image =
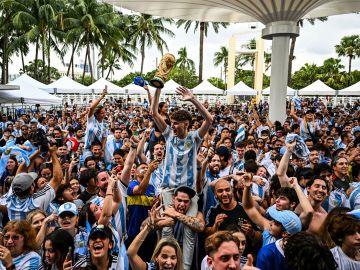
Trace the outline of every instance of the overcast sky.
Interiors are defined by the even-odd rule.
[[[328,22],[318,22],[313,26],[306,22],[300,30],[300,35],[297,40],[295,51],[296,58],[293,63],[293,71],[298,70],[304,63],[314,63],[320,66],[324,60],[330,57],[337,57],[334,46],[339,43],[343,36],[356,34],[360,35],[360,14],[349,14],[329,17]],[[220,77],[220,67],[214,67],[213,62],[214,54],[222,46],[228,46],[229,38],[236,33],[238,43],[241,44],[252,38],[256,38],[260,37],[263,25],[259,24],[257,30],[251,30],[248,23],[232,24],[226,29],[221,29],[219,34],[215,34],[212,30],[210,30],[204,44],[204,78],[208,78],[213,76]],[[199,48],[199,32],[194,33],[193,28],[186,34],[183,28],[176,28],[176,26],[170,26],[170,29],[176,34],[175,38],[166,38],[169,50],[172,53],[176,56],[179,48],[186,46],[188,52],[188,56],[195,61],[196,67],[198,70]],[[155,69],[156,64],[156,58],[161,59],[161,54],[154,48],[147,48],[145,60],[145,72]],[[136,62],[134,68],[124,66],[122,70],[116,73],[114,79],[119,79],[130,72],[140,70],[140,54],[138,57],[139,61]],[[10,70],[10,74],[15,74],[19,71],[21,63],[20,59],[15,58]],[[353,63],[353,69],[360,69],[360,60],[358,57]],[[270,52],[271,48],[271,41],[265,41],[266,50]],[[63,70],[61,62],[54,60],[55,67]],[[347,70],[348,64],[348,60],[345,58],[341,58]],[[33,51],[26,59],[26,61],[32,60],[34,56]],[[82,55],[76,60],[80,64]],[[66,56],[68,63],[70,56]]]

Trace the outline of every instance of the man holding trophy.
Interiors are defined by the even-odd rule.
[[[167,125],[161,116],[158,111],[159,99],[161,91],[168,76],[176,61],[174,56],[170,54],[165,54],[160,63],[154,78],[150,81],[150,85],[157,88],[151,102],[151,109],[155,123],[166,140],[166,153],[164,167],[163,178],[161,183],[162,193],[162,197],[165,208],[173,206],[173,198],[174,190],[180,186],[186,186],[195,190],[197,167],[197,162],[196,158],[198,149],[200,146],[203,138],[212,124],[212,117],[205,107],[199,102],[190,90],[184,87],[177,88],[176,92],[182,96],[180,100],[191,102],[196,108],[204,119],[200,128],[194,131],[188,131],[192,120],[191,114],[185,110],[181,110],[174,112],[171,118],[171,126]],[[193,231],[187,226],[184,226],[183,247],[184,269],[190,269],[194,250],[195,239]],[[198,196],[194,196],[191,201],[191,205],[185,216],[196,217],[198,210]],[[163,228],[163,236],[169,236],[172,232],[172,228]],[[146,83],[143,87],[148,90]]]

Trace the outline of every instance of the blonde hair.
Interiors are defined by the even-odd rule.
[[[176,265],[175,270],[183,270],[183,258],[181,249],[178,243],[175,238],[171,237],[165,237],[167,238],[162,238],[157,244],[155,248],[152,256],[151,259],[155,264],[157,264],[156,259],[159,255],[163,247],[168,246],[169,246],[175,249],[176,254],[177,258],[177,262]]]
[[[28,213],[26,217],[26,221],[27,221],[31,224],[32,224],[32,220],[35,215],[40,214],[44,215],[45,219],[47,216],[47,214],[45,213],[46,212],[40,209],[36,209]]]

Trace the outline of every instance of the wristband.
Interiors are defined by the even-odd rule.
[[[6,270],[16,270],[16,268],[14,264],[10,265],[12,266],[6,267]]]

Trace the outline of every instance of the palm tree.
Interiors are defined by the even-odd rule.
[[[195,65],[193,60],[188,58],[187,51],[186,47],[182,47],[184,48],[180,48],[178,52],[178,57],[176,61],[176,68],[177,66],[180,70],[182,74],[182,79],[180,83],[180,84],[184,85],[185,83],[185,75],[187,70],[195,70]]]
[[[166,28],[165,22],[171,25],[174,21],[171,19],[161,18],[157,18],[150,15],[144,14],[139,15],[134,15],[130,16],[130,24],[129,29],[131,41],[134,48],[140,47],[141,60],[141,64],[140,73],[143,74],[144,63],[145,57],[145,48],[148,47],[149,48],[156,44],[157,49],[163,54],[163,49],[169,50],[165,40],[163,39],[162,34],[172,37],[176,36],[170,29]]]
[[[28,3],[28,1],[17,1],[16,3],[18,10],[14,16],[12,21],[18,33],[21,33],[17,40],[18,44],[22,44],[25,42],[36,43],[35,50],[35,77],[49,83],[50,77],[50,48],[52,48],[59,54],[61,54],[61,50],[57,48],[57,43],[54,38],[55,38],[54,33],[57,27],[57,16],[59,9],[63,8],[64,2],[62,1],[57,1],[53,0],[49,1],[43,0],[38,0]],[[43,71],[46,63],[45,59],[47,56],[48,68],[47,72],[43,73],[40,78],[37,72],[38,58],[39,58],[38,53],[40,46],[42,53],[42,59]]]
[[[95,0],[74,0],[72,7],[64,20],[65,29],[66,33],[65,38],[73,41],[73,53],[76,48],[85,48],[84,66],[82,78],[84,82],[86,68],[88,63],[91,81],[93,81],[93,72],[90,49],[93,46],[97,46],[101,47],[105,41],[113,41],[109,43],[116,44],[115,40],[119,40],[122,35],[122,31],[115,25],[118,19],[118,15],[114,13],[111,6],[107,4],[99,3]]]
[[[292,62],[295,58],[294,54],[295,46],[297,38],[298,37],[294,36],[291,39],[291,41],[289,55],[288,74],[288,85],[292,84],[291,83],[292,67]],[[315,18],[305,19],[312,25],[314,25],[317,19],[318,20],[322,22],[327,21],[328,18],[326,17],[317,17],[319,18]],[[299,27],[303,27],[304,23],[304,19],[300,19],[297,23],[297,24]]]
[[[215,52],[213,61],[215,66],[218,66],[222,64],[224,69],[224,76],[225,88],[226,86],[227,77],[228,61],[228,50],[225,46],[221,46],[219,51],[217,52]],[[222,78],[223,77],[219,78],[222,79]],[[221,75],[222,77],[222,74]]]
[[[184,25],[185,32],[187,33],[191,26],[193,22],[194,24],[194,34],[198,29],[200,30],[199,53],[199,83],[203,82],[202,81],[203,65],[203,53],[204,41],[204,37],[207,37],[208,31],[211,24],[212,27],[216,34],[217,33],[219,32],[220,27],[226,28],[229,24],[230,23],[218,22],[214,22],[210,23],[208,22],[204,22],[185,20],[180,20],[182,19],[178,20],[176,24],[178,28]]]
[[[182,69],[195,69],[195,65],[193,60],[188,58],[187,51],[186,47],[183,47],[179,49],[178,53],[178,57],[176,61],[176,66]]]
[[[358,35],[353,35],[349,36],[344,36],[341,40],[340,44],[334,46],[337,54],[340,57],[344,56],[349,58],[349,63],[348,70],[349,80],[348,85],[352,84],[351,83],[351,73],[352,61],[356,56],[360,56],[360,36]]]

